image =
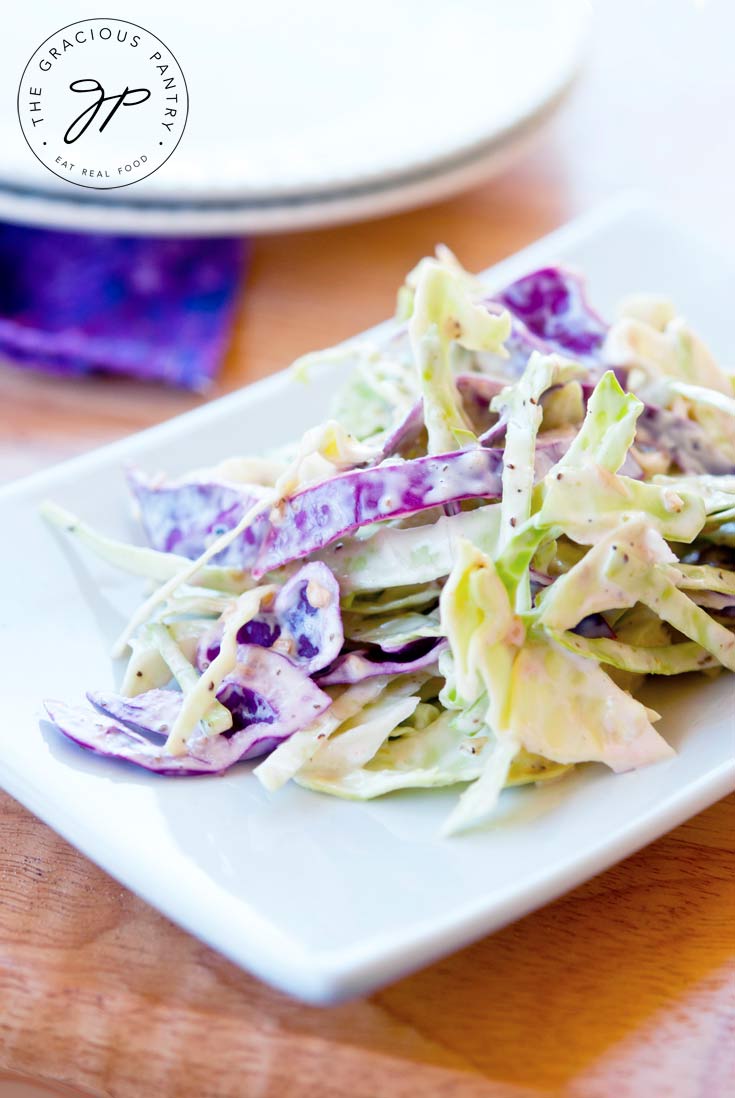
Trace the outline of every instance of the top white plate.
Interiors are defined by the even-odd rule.
[[[632,852],[727,792],[733,783],[731,676],[663,685],[653,703],[663,714],[661,730],[679,752],[671,761],[621,776],[593,764],[555,785],[504,792],[495,824],[461,838],[439,839],[437,832],[457,790],[402,793],[364,804],[338,801],[293,787],[269,797],[243,764],[221,778],[165,779],[84,752],[38,721],[43,696],[80,700],[86,688],[110,686],[109,644],[141,594],[139,583],[112,571],[53,535],[36,515],[37,503],[50,496],[117,536],[130,535],[122,465],[126,461],[178,471],[240,451],[245,423],[251,450],[284,441],[320,419],[337,382],[338,368],[324,368],[309,387],[281,374],[168,423],[9,487],[0,494],[0,570],[10,578],[0,608],[0,666],[6,669],[0,730],[0,778],[6,789],[126,885],[237,963],[300,998],[323,1004],[372,989],[469,942],[538,906]],[[593,300],[609,313],[616,299],[635,288],[659,290],[674,297],[723,358],[735,359],[731,318],[732,266],[646,206],[619,204],[569,226],[488,272],[488,283],[498,285],[540,264],[561,258],[588,272]]]
[[[556,105],[556,100],[505,138],[473,156],[435,164],[433,169],[339,191],[246,202],[126,201],[110,195],[131,195],[133,187],[120,192],[88,191],[71,186],[57,193],[0,186],[0,220],[53,228],[81,231],[163,236],[199,236],[250,233],[290,232],[382,216],[434,202],[495,176],[523,153]]]
[[[176,55],[188,83],[190,107],[186,132],[174,155],[154,175],[123,192],[92,192],[96,201],[110,205],[163,199],[191,202],[249,201],[323,194],[424,172],[438,164],[472,156],[507,136],[557,96],[574,72],[587,21],[585,0],[452,0],[375,0],[355,5],[336,0],[278,0],[264,4],[251,0],[182,5],[160,0],[129,0],[118,14],[158,35]],[[24,63],[44,38],[80,18],[100,15],[99,5],[88,0],[68,0],[61,9],[54,0],[39,0],[17,12],[0,37],[0,130],[0,185],[90,199],[90,195],[56,178],[36,161],[23,139],[13,105]]]

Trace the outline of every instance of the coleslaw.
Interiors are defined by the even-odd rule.
[[[735,671],[735,383],[667,299],[639,295],[622,301],[617,319],[609,325],[592,309],[579,276],[556,266],[535,271],[493,294],[443,247],[412,270],[398,294],[397,322],[385,336],[306,356],[292,367],[302,380],[318,361],[344,362],[346,379],[329,420],[287,447],[263,456],[238,456],[178,478],[129,469],[129,485],[147,544],[115,542],[52,502],[43,506],[44,517],[109,563],[153,585],[114,648],[128,662],[120,691],[90,690],[86,706],[47,701],[47,713],[60,732],[83,747],[163,775],[214,775],[256,758],[255,776],[272,795],[289,781],[322,793],[361,801],[402,789],[464,785],[443,832],[456,834],[490,819],[503,787],[558,778],[579,764],[600,763],[617,772],[665,761],[673,751],[655,726],[659,716],[635,697],[646,676]]]

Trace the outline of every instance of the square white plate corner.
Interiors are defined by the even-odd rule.
[[[293,787],[271,796],[251,777],[248,764],[219,778],[165,779],[84,752],[39,722],[43,697],[81,700],[86,689],[112,685],[109,643],[141,594],[140,583],[116,573],[48,531],[37,515],[37,503],[50,496],[114,535],[131,535],[122,466],[127,461],[175,472],[240,451],[245,421],[252,451],[292,437],[319,419],[336,382],[334,369],[323,369],[306,390],[283,373],[163,425],[3,489],[0,496],[2,574],[10,578],[0,608],[0,665],[5,669],[0,747],[0,781],[9,792],[115,877],[182,926],[267,982],[309,1002],[326,1004],[370,991],[525,914],[629,854],[725,794],[733,785],[732,678],[669,684],[657,696],[662,732],[677,748],[676,758],[645,770],[618,776],[593,765],[554,785],[505,792],[496,823],[463,838],[439,839],[438,830],[458,791],[400,793],[366,804],[337,801]],[[670,295],[723,359],[735,361],[731,307],[734,266],[646,202],[624,200],[576,221],[487,272],[488,283],[497,285],[541,264],[561,260],[586,272],[591,300],[609,317],[618,298],[638,288]]]

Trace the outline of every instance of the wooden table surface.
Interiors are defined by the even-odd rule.
[[[538,913],[364,1001],[327,1010],[304,1007],[263,986],[184,933],[105,875],[8,797],[0,793],[0,1068],[116,1098],[344,1098],[383,1098],[570,1095],[576,1098],[725,1098],[735,1078],[735,800],[723,801],[653,845]],[[233,345],[217,389],[221,393],[285,365],[297,354],[341,339],[385,317],[392,309],[394,289],[419,256],[444,239],[471,269],[496,261],[622,187],[639,185],[674,202],[693,225],[734,247],[735,89],[731,58],[735,16],[732,0],[597,0],[588,63],[562,110],[524,160],[504,178],[436,206],[372,223],[257,241]],[[0,477],[6,480],[169,417],[198,403],[193,397],[119,381],[63,382],[0,368]]]

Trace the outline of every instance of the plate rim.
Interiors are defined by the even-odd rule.
[[[497,138],[450,157],[440,158],[415,170],[377,178],[371,182],[347,187],[263,199],[193,200],[117,198],[115,191],[76,195],[10,184],[0,181],[0,219],[59,231],[98,232],[102,231],[145,236],[273,234],[307,230],[384,217],[437,202],[501,175],[529,150],[568,95],[578,75],[575,68],[565,83],[535,112]]]

